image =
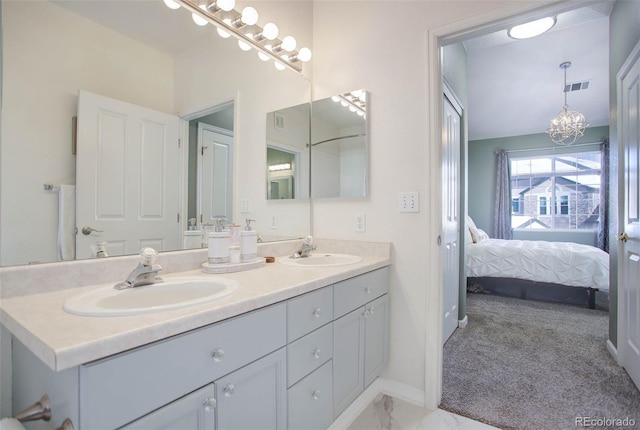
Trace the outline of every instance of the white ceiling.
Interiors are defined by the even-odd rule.
[[[509,38],[504,30],[463,42],[467,51],[469,140],[474,140],[542,133],[549,127],[549,122],[562,108],[564,103],[563,82],[563,70],[558,66],[568,60],[573,64],[567,71],[567,83],[590,80],[591,84],[588,90],[567,93],[569,109],[581,111],[592,126],[607,126],[609,121],[609,15],[613,2],[605,1],[558,15],[556,26],[550,31],[535,38],[517,41]]]

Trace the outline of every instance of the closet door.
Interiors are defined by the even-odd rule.
[[[443,222],[442,229],[443,275],[443,344],[452,335],[458,325],[458,308],[460,276],[459,272],[460,250],[459,241],[460,169],[461,113],[456,109],[445,95],[444,99],[443,122],[442,161],[442,208],[443,212],[442,217]]]

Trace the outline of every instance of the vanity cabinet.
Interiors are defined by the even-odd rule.
[[[333,378],[334,418],[341,414],[364,390],[378,376],[388,360],[388,330],[389,314],[387,269],[381,269],[334,285],[336,309],[339,317],[333,323],[334,350],[333,355]]]
[[[256,310],[216,323],[92,362],[55,373],[16,340],[13,347],[14,398],[19,405],[46,392],[56,397],[56,409],[70,418],[79,430],[115,429],[137,430],[148,429],[179,429],[234,430],[238,429],[293,430],[326,429],[341,412],[376,378],[387,361],[388,329],[388,269],[383,268]]]

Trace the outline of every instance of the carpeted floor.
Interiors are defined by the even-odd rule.
[[[636,425],[630,427],[628,422],[608,422],[596,428],[640,428],[640,394],[624,370],[617,365],[606,349],[608,334],[608,313],[567,305],[531,301],[480,294],[467,294],[468,326],[456,331],[444,346],[443,399],[440,408],[505,429],[570,429],[584,426],[576,425],[576,417],[588,417],[592,419],[633,419]]]

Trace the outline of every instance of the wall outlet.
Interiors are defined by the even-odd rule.
[[[366,218],[364,213],[355,213],[354,216],[354,228],[355,232],[365,232],[366,230]]]
[[[274,215],[271,216],[270,228],[272,229],[276,229],[278,228],[277,217]]]
[[[243,199],[241,199],[241,205],[240,212],[243,213],[250,213],[251,211],[251,207],[250,200],[245,198]]]
[[[400,192],[399,197],[399,212],[420,212],[419,203],[419,192]]]

